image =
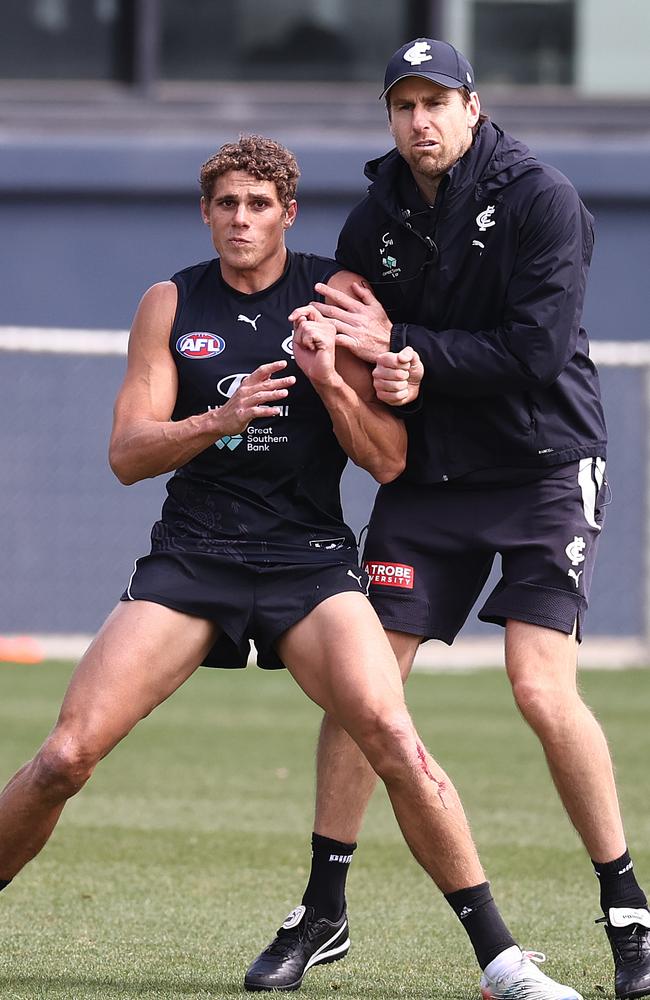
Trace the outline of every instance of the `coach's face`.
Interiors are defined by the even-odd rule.
[[[409,165],[416,181],[426,196],[434,181],[434,193],[440,176],[447,172],[471,146],[474,127],[478,121],[480,110],[478,95],[472,92],[466,105],[459,90],[446,88],[424,78],[408,77],[394,85],[388,93],[390,127],[397,149]]]
[[[275,183],[269,180],[260,180],[244,171],[232,170],[223,174],[215,181],[210,201],[201,200],[201,210],[204,221],[210,228],[214,246],[220,256],[224,277],[228,280],[228,272],[254,272],[283,266],[285,257],[284,233],[294,220],[296,213],[296,202],[292,201],[286,209],[281,203]]]

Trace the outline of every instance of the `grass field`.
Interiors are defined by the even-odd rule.
[[[53,1000],[240,997],[243,970],[300,898],[307,871],[312,809],[313,747],[320,715],[284,673],[269,674],[253,668],[243,672],[200,671],[102,763],[91,783],[69,804],[48,847],[0,897],[0,999]],[[513,708],[503,672],[482,671],[469,674],[414,675],[409,684],[408,698],[422,736],[454,778],[462,794],[498,902],[521,945],[547,952],[545,971],[579,989],[587,999],[613,996],[611,963],[603,929],[597,926],[597,887],[591,868],[554,795],[539,748]],[[348,960],[310,972],[300,995],[306,998],[470,998],[478,996],[476,968],[461,927],[403,846],[382,789],[373,801],[348,883],[353,944]],[[650,671],[585,673],[582,680],[586,697],[606,726],[616,763],[629,840],[641,880],[650,885],[649,758]],[[0,777],[2,782],[31,754],[51,726],[72,666],[51,662],[37,666],[0,665]]]

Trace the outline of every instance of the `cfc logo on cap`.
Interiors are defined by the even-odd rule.
[[[177,341],[176,346],[177,351],[185,357],[192,359],[201,359],[210,358],[222,353],[226,345],[224,339],[215,334],[206,332],[194,332],[182,335]]]
[[[416,42],[403,54],[403,59],[413,66],[419,66],[421,63],[432,60],[432,56],[430,55],[431,47],[427,42]]]

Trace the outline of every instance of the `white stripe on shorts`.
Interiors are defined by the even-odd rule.
[[[579,461],[578,484],[581,490],[583,507],[585,518],[588,524],[596,529],[601,531],[601,526],[595,521],[595,514],[597,495],[604,481],[605,467],[605,461],[601,458],[586,458]]]
[[[135,574],[137,570],[137,565],[138,559],[136,559],[134,563],[134,568],[130,577],[128,585],[126,589],[127,598],[132,601],[135,600],[131,594],[130,588]]]

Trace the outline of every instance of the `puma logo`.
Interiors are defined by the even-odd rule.
[[[368,591],[370,583],[370,578],[368,578],[368,582],[366,587],[364,587],[363,582],[363,578],[361,574],[357,576],[349,569],[346,574],[356,580],[361,590],[368,596]]]
[[[236,320],[250,324],[257,333],[257,322],[262,314],[257,314],[255,318],[251,319],[243,314],[239,314]]]

